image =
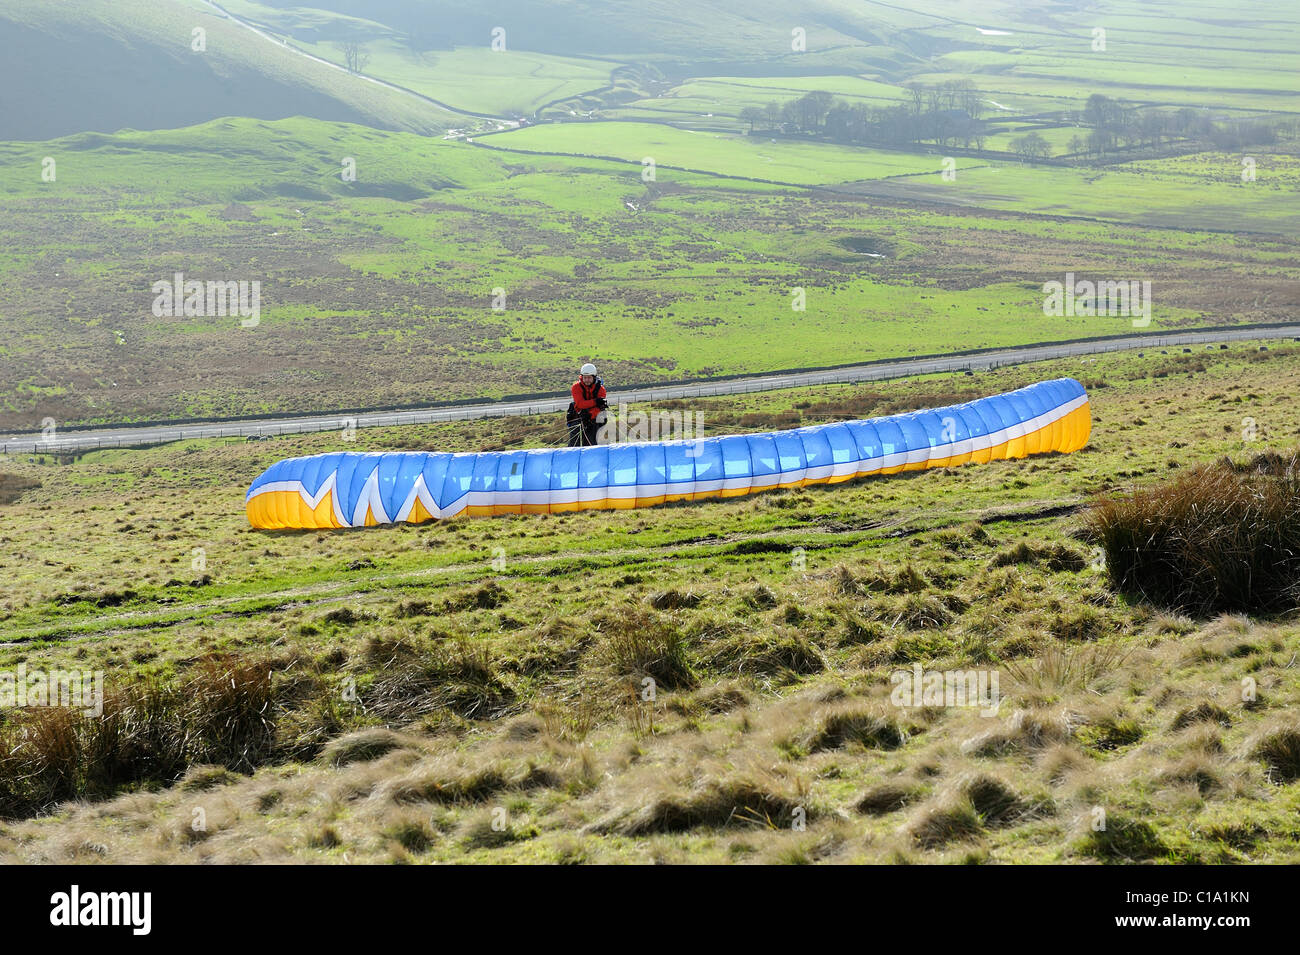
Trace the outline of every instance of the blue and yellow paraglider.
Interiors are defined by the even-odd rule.
[[[600,445],[594,447],[472,453],[336,453],[281,460],[255,479],[246,497],[247,518],[257,529],[340,528],[407,522],[415,523],[462,514],[554,513],[589,509],[642,507],[673,501],[745,495],[771,489],[840,482],[863,476],[1078,450],[1086,444],[1091,430],[1089,399],[1080,382],[1063,378],[945,408],[782,431],[691,440]]]

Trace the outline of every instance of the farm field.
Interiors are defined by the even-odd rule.
[[[68,464],[4,462],[8,487],[25,487],[7,507],[2,665],[103,667],[110,689],[149,677],[180,685],[216,666],[265,673],[275,714],[255,766],[188,766],[181,781],[0,826],[0,857],[8,861],[643,861],[1296,862],[1295,786],[1272,781],[1251,743],[1299,703],[1287,662],[1300,647],[1294,622],[1231,616],[1195,620],[1132,600],[1112,590],[1083,528],[1093,495],[1153,483],[1204,460],[1291,448],[1300,432],[1289,410],[1300,369],[1296,348],[1237,346],[1189,354],[1125,354],[907,382],[701,401],[708,433],[784,427],[947,403],[1058,375],[1075,375],[1090,389],[1095,430],[1085,451],[717,501],[629,511],[462,520],[346,533],[254,532],[243,522],[242,495],[248,478],[277,457],[344,448],[336,434],[282,438],[266,444],[192,442],[141,451],[93,453]],[[913,666],[995,668],[1002,676],[997,716],[956,708],[901,710],[889,704],[890,674]],[[527,447],[546,443],[553,421],[508,420],[359,434],[349,449]],[[1086,821],[1096,805],[1112,820],[1106,839],[1090,834]],[[1242,706],[1237,687],[1245,674],[1257,681],[1260,702]],[[633,692],[648,672],[660,687],[653,703]],[[755,812],[738,816],[713,807],[737,798]],[[195,806],[206,811],[206,831],[188,827]],[[804,810],[807,830],[791,832],[789,816]],[[486,820],[504,809],[509,825],[493,831]]]
[[[1296,302],[1294,238],[1249,237],[1064,219],[1061,215],[1096,212],[1080,172],[1053,170],[1078,181],[1074,206],[1053,200],[1044,171],[1007,166],[1003,177],[1040,181],[1038,217],[765,186],[661,168],[652,184],[641,180],[641,164],[511,153],[341,124],[231,119],[180,131],[82,135],[51,143],[0,146],[7,177],[0,197],[15,241],[3,258],[2,418],[5,427],[31,431],[48,415],[64,426],[79,422],[215,416],[415,403],[440,398],[518,394],[562,388],[574,354],[601,353],[611,380],[628,383],[757,371],[1123,332],[1129,320],[1043,315],[1043,285],[1073,272],[1117,280],[1148,276],[1153,283],[1152,327],[1291,319]],[[196,279],[253,278],[262,282],[260,325],[250,329],[227,317],[155,318],[151,285],[178,272]],[[1189,178],[1182,166],[1102,173],[1110,181],[1141,183],[1151,196],[1149,218],[1175,220],[1177,198],[1191,190],[1229,200],[1289,188],[1262,156],[1258,181],[1247,186]],[[984,168],[959,168],[957,179],[925,194],[969,198]],[[1284,201],[1261,202],[1260,227],[1288,228]],[[46,154],[58,159],[58,182],[42,183],[37,173]],[[494,288],[506,291],[505,311],[493,311]],[[355,182],[342,179],[343,160],[354,160]],[[1027,193],[1005,203],[1021,211],[1032,203]],[[899,194],[922,186],[900,179]],[[1226,215],[1204,224],[1222,229]]]
[[[941,157],[920,156],[899,152],[823,144],[765,140],[725,133],[685,130],[658,124],[617,122],[549,124],[477,138],[476,142],[497,148],[530,152],[613,158],[640,165],[647,156],[664,167],[706,172],[718,176],[772,181],[784,184],[813,186],[923,173],[937,175],[943,166]],[[957,168],[976,164],[972,160],[960,160]]]
[[[905,91],[897,86],[858,76],[840,75],[832,78],[787,76],[761,77],[712,77],[686,80],[665,93],[655,97],[631,101],[623,107],[615,107],[601,112],[611,117],[633,120],[652,117],[665,119],[682,128],[689,128],[693,125],[710,125],[716,128],[721,122],[742,131],[748,128],[739,118],[740,111],[747,107],[762,107],[772,102],[784,102],[814,91],[833,89],[837,97],[847,102],[877,105],[897,104],[905,97]]]
[[[993,163],[960,171],[951,183],[924,176],[900,177],[873,189],[876,193],[906,198],[942,199],[984,208],[1142,223],[1167,228],[1191,230],[1203,229],[1296,235],[1300,228],[1291,200],[1296,156],[1261,153],[1256,159],[1256,180],[1242,182],[1242,156],[1200,154],[1195,167],[1203,174],[1194,178],[1184,174],[1192,165],[1185,160],[1161,160],[1111,166],[1103,170],[1032,167]]]

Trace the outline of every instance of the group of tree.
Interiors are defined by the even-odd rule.
[[[908,85],[904,99],[890,106],[838,99],[828,92],[814,91],[792,100],[747,107],[738,114],[753,133],[760,129],[813,136],[841,143],[898,147],[926,145],[983,149],[990,129],[981,117],[984,111],[982,94],[970,81],[954,81],[934,86]],[[1222,149],[1239,149],[1272,143],[1286,126],[1257,120],[1226,119],[1189,107],[1174,110],[1145,108],[1101,94],[1092,94],[1082,110],[1039,117],[1046,125],[1074,124],[1081,132],[1071,137],[1066,154],[1095,160],[1126,150],[1159,150],[1175,141],[1197,141]],[[1010,141],[1010,150],[1024,161],[1042,160],[1052,155],[1052,145],[1038,132],[1031,131]]]
[[[1031,132],[1025,135],[1012,140],[1010,144],[1011,151],[1023,160],[1031,161],[1045,159],[1051,155],[1051,144],[1037,132]]]
[[[1143,108],[1099,93],[1090,96],[1083,110],[1072,117],[1076,123],[1088,127],[1087,135],[1072,137],[1069,148],[1071,153],[1097,159],[1124,149],[1158,149],[1176,140],[1204,143],[1223,149],[1239,149],[1276,142],[1278,131],[1274,124],[1257,120],[1217,118],[1206,110],[1184,107],[1176,110]]]
[[[960,144],[982,149],[986,131],[982,121],[983,103],[980,93],[970,81],[955,81],[929,87],[913,84],[907,87],[907,96],[895,106],[842,101],[825,91],[815,91],[784,103],[772,101],[761,107],[751,106],[741,110],[740,119],[749,124],[751,133],[760,128],[815,135],[839,142],[897,146],[930,143],[940,146]]]

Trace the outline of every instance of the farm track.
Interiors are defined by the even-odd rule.
[[[386,591],[441,577],[451,577],[479,570],[479,574],[456,580],[454,584],[471,584],[486,577],[496,579],[520,576],[491,569],[483,560],[374,575],[358,580],[316,583],[308,586],[230,596],[197,603],[98,616],[94,621],[102,626],[80,627],[81,621],[69,621],[61,633],[57,623],[10,631],[0,647],[13,647],[37,639],[64,642],[118,636],[138,631],[163,629],[199,620],[257,616],[284,610],[323,606],[349,600],[361,605],[381,602]],[[759,533],[685,539],[654,545],[598,551],[574,550],[512,558],[511,563],[535,568],[573,560],[618,560],[638,566],[709,553],[749,541],[780,539],[797,532],[804,550],[826,550],[856,545],[865,540],[912,535],[909,523],[929,512],[918,510],[842,530],[793,525]],[[1081,502],[1037,501],[996,509],[978,508],[952,512],[949,521],[925,529],[933,531],[958,527],[973,520],[983,523],[1052,519],[1075,511]],[[271,605],[240,609],[242,605],[267,603]]]

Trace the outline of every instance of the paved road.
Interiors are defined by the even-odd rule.
[[[1238,341],[1300,338],[1300,324],[1269,327],[1144,334],[1115,339],[1017,347],[974,354],[884,361],[829,370],[752,376],[709,382],[658,386],[610,393],[610,404],[748,393],[825,384],[855,383],[950,371],[979,371],[1009,365],[1124,350],[1186,348]],[[546,399],[490,402],[414,410],[364,413],[353,416],[337,413],[317,416],[138,427],[17,435],[0,442],[0,453],[35,453],[149,445],[189,439],[276,435],[371,427],[380,427],[519,415],[557,414],[566,410],[569,400],[566,396]]]

